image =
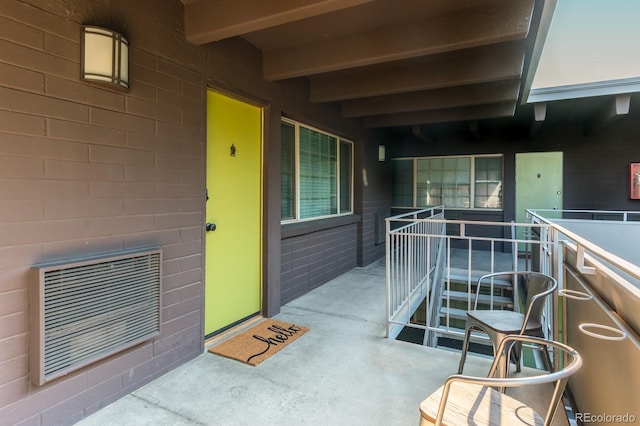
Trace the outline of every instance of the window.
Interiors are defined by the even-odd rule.
[[[306,220],[352,213],[353,151],[353,143],[335,136],[290,120],[282,120],[281,128],[281,221]]]
[[[474,203],[477,208],[487,208],[502,209],[502,157],[477,157],[475,160],[475,196]]]
[[[295,203],[294,191],[295,189],[295,126],[283,122],[281,125],[281,190],[282,194],[281,201],[281,220],[294,219]]]
[[[451,208],[470,208],[470,158],[459,157],[457,158],[435,158],[417,159],[417,178],[416,182],[417,190],[417,194],[416,205],[420,207],[439,205],[444,205]]]
[[[393,160],[393,203],[394,207],[416,208],[443,205],[448,208],[463,209],[502,209],[502,155],[479,155],[477,156],[431,157]]]

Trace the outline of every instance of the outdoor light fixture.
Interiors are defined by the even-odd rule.
[[[386,149],[384,145],[379,145],[378,150],[378,161],[385,161],[386,159]]]
[[[82,26],[82,39],[81,76],[83,80],[94,82],[105,83],[111,85],[115,85],[125,89],[129,89],[128,74],[128,41],[120,34],[114,31],[94,26]]]

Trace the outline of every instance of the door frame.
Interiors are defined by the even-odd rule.
[[[268,156],[268,147],[273,144],[266,143],[274,137],[270,134],[271,106],[268,102],[261,99],[249,96],[227,88],[207,83],[203,96],[205,116],[204,145],[204,187],[203,191],[206,195],[208,165],[207,167],[208,136],[206,129],[208,125],[207,115],[208,111],[207,92],[212,91],[261,109],[261,113],[260,198],[260,236],[261,240],[260,249],[260,285],[261,298],[259,315],[270,317],[279,312],[280,295],[276,298],[278,303],[277,312],[273,313],[273,309],[269,309],[272,304],[272,292],[268,273],[273,269],[274,258],[279,260],[280,254],[279,221],[280,201],[278,191],[278,227],[277,252],[269,253],[271,248],[269,242],[273,240],[273,232],[269,232],[269,210],[267,201],[275,197],[269,197],[267,190],[272,179],[268,178],[267,172],[276,167],[267,168],[267,158],[274,155]],[[206,233],[205,229],[206,215],[206,197],[205,195],[203,207],[202,234],[202,286],[203,290],[201,324],[201,335],[205,337],[206,283]],[[250,316],[217,331],[216,335],[252,317]],[[280,271],[278,262],[278,281]],[[280,170],[277,166],[278,178]],[[278,128],[278,141],[279,139],[279,126]]]
[[[558,196],[560,201],[558,208],[558,210],[562,210],[564,198],[564,151],[541,151],[539,152],[525,152],[515,153],[514,158],[514,186],[515,196],[514,200],[515,218],[517,220],[519,213],[519,207],[518,203],[519,199],[519,191],[521,194],[523,186],[519,186],[518,167],[518,156],[534,156],[536,155],[541,156],[545,154],[552,154],[559,155],[561,167],[559,176],[560,180],[560,187]],[[520,214],[524,214],[521,211]]]

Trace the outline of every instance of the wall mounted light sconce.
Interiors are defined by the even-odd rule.
[[[378,150],[378,161],[380,161],[382,162],[386,160],[386,147],[383,145],[379,145]]]
[[[82,26],[81,79],[88,81],[102,83],[119,87],[125,90],[129,88],[128,61],[128,51],[129,43],[122,35],[114,31],[94,26]]]

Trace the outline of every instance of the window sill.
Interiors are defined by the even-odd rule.
[[[303,222],[284,224],[281,227],[281,238],[284,239],[312,233],[360,222],[362,216],[355,214],[340,216]]]

